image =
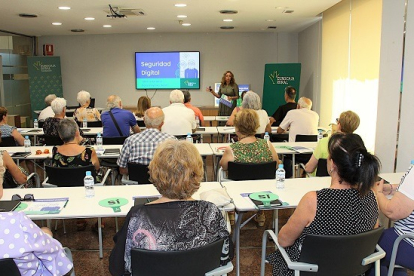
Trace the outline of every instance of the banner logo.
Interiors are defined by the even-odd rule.
[[[196,85],[196,82],[192,82],[187,80],[183,82],[185,83],[184,84],[188,87],[192,87]]]
[[[35,61],[37,62],[33,63],[33,67],[38,71],[40,70],[42,72],[52,72],[52,68],[56,68],[56,65],[54,64],[49,64],[43,65],[41,61]]]
[[[289,85],[290,80],[291,81],[295,81],[295,77],[293,76],[279,76],[279,75],[278,71],[274,71],[273,73],[270,73],[268,77],[269,77],[272,82],[273,85],[278,84],[285,85]]]

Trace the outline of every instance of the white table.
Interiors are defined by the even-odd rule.
[[[281,206],[277,209],[296,208],[301,198],[308,192],[318,190],[329,187],[331,179],[330,177],[317,177],[313,178],[307,178],[285,179],[285,189],[276,189],[275,180],[238,181],[226,182],[221,182],[226,188],[229,195],[234,201],[235,208],[238,214],[233,234],[233,241],[236,246],[236,275],[240,276],[240,233],[243,214],[248,211],[254,211],[258,210],[255,204],[245,197],[240,196],[243,193],[249,193],[265,191],[269,191],[278,195],[281,200],[290,204],[286,206]],[[278,233],[278,215],[277,210],[274,212],[275,220],[275,232]]]
[[[44,135],[44,133],[42,128],[19,128],[17,129],[22,135],[23,136],[33,136],[34,140],[34,145],[38,145],[38,136]],[[103,127],[93,127],[89,128],[89,127],[85,129],[83,128],[79,128],[85,132],[83,132],[84,136],[95,136],[99,133],[103,133]]]
[[[95,186],[95,197],[86,199],[85,194],[84,187],[41,188],[17,189],[4,189],[2,200],[10,200],[13,194],[19,193],[22,197],[26,194],[33,194],[35,199],[70,197],[68,203],[64,209],[58,214],[36,215],[30,215],[29,217],[34,220],[53,219],[93,218],[98,218],[99,252],[100,259],[103,257],[101,221],[102,217],[125,217],[134,203],[132,199],[135,196],[149,196],[160,195],[152,183],[148,185],[108,186]],[[125,205],[120,207],[121,211],[116,213],[111,208],[103,207],[98,204],[101,199],[119,197],[126,198],[129,202]],[[199,199],[200,193],[213,189],[220,188],[220,184],[216,182],[206,182],[201,184],[200,188],[193,196],[194,199]],[[229,211],[234,210],[233,206],[229,206],[224,210]]]

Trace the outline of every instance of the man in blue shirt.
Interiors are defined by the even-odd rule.
[[[112,137],[129,136],[130,132],[130,128],[134,133],[140,132],[140,128],[138,126],[135,118],[132,112],[122,109],[122,105],[120,96],[115,95],[110,95],[107,100],[107,108],[111,111],[102,112],[101,118],[103,126],[103,137]],[[119,127],[119,131],[114,121],[115,120]],[[113,119],[110,114],[111,112],[113,116]]]

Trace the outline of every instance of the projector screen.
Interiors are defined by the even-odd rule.
[[[191,51],[189,52],[136,52],[135,55],[136,77],[136,89],[200,89],[200,52],[196,51]]]

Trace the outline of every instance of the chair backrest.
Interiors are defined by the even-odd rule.
[[[124,142],[127,137],[121,136],[119,137],[103,137],[103,145],[123,145]]]
[[[129,180],[136,181],[139,183],[137,184],[149,184],[151,183],[149,179],[149,172],[148,165],[146,165],[135,163],[128,163],[128,168]]]
[[[316,176],[322,177],[323,176],[329,176],[329,174],[327,168],[327,159],[323,159],[321,157],[318,161],[317,167]]]
[[[173,251],[157,251],[134,248],[131,251],[131,255],[132,275],[147,276],[159,275],[180,276],[204,276],[206,272],[208,272],[220,266],[220,260],[224,239],[219,240],[207,245],[189,250]]]
[[[90,127],[102,127],[102,121],[88,121],[87,124],[88,129]],[[83,127],[83,122],[81,121],[77,121],[78,126],[81,128]]]
[[[91,171],[91,172],[96,184],[96,173],[95,168],[92,164],[87,166],[73,167],[59,167],[45,166],[46,172],[48,179],[48,183],[56,185],[60,187],[67,187],[82,186],[84,185],[83,180],[86,174],[86,171]]]
[[[59,145],[63,145],[63,141],[61,140],[59,136],[54,136],[44,135],[39,137],[39,138],[43,138],[44,144],[50,146]]]
[[[295,140],[295,142],[317,142],[317,135],[305,135],[297,134]]]
[[[244,163],[228,162],[228,178],[234,180],[246,180],[269,179],[274,179],[276,171],[276,160],[271,162],[263,163]]]
[[[38,122],[38,126],[39,128],[43,128],[44,122],[46,121],[42,120],[39,120]]]
[[[289,134],[272,134],[271,137],[271,141],[274,142],[285,142],[289,141]]]
[[[137,120],[137,125],[140,127],[146,127],[146,126],[143,120]]]
[[[16,144],[15,140],[13,136],[8,136],[10,137],[2,137],[1,140],[0,147],[15,147],[16,145]]]
[[[0,275],[16,276],[20,276],[21,275],[19,270],[16,264],[13,259],[9,258],[5,259],[0,259]]]
[[[301,275],[319,275],[317,276],[327,275],[346,276],[362,274],[370,268],[370,265],[364,266],[361,263],[364,258],[375,252],[376,245],[382,233],[383,229],[382,227],[370,231],[354,235],[331,236],[315,235],[307,235],[303,243],[299,262],[313,263],[318,265],[318,273],[307,273],[301,272]]]

